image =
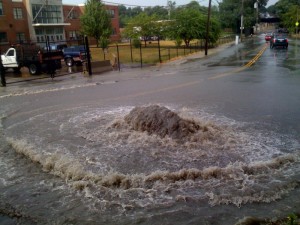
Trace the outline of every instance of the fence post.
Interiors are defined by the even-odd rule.
[[[90,77],[92,74],[91,59],[89,48],[88,38],[86,35],[84,38],[85,47],[87,55],[87,62],[88,70]]]
[[[161,57],[161,53],[160,44],[160,40],[158,36],[158,44],[159,58],[159,62],[161,63],[162,62]]]
[[[168,51],[169,61],[171,57],[170,54],[170,48],[168,48]]]
[[[133,59],[132,46],[132,39],[130,39],[130,45],[131,59],[131,63],[133,63]]]
[[[142,44],[140,42],[140,61],[141,69],[143,67],[142,62]]]
[[[118,44],[116,44],[117,48],[117,53],[118,65],[118,69],[120,72],[120,61],[119,52],[119,48]]]
[[[4,88],[6,86],[5,71],[5,70],[2,63],[2,59],[0,57],[0,69],[1,83]]]

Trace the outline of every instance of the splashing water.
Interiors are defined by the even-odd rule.
[[[212,206],[229,205],[244,207],[252,203],[269,203],[283,198],[299,187],[300,157],[298,149],[292,150],[287,154],[281,151],[281,146],[277,146],[277,141],[270,142],[268,138],[275,141],[276,137],[265,137],[257,132],[255,136],[236,126],[220,124],[211,118],[197,116],[187,109],[175,111],[168,108],[156,105],[151,106],[120,108],[112,110],[84,109],[71,110],[51,117],[52,112],[45,113],[18,124],[11,126],[6,133],[8,142],[15,151],[35,163],[39,164],[46,174],[52,174],[65,181],[69,189],[81,193],[83,199],[93,210],[107,212],[116,213],[116,218],[123,218],[123,214],[134,216],[149,212],[153,218],[164,210],[164,214],[172,208],[175,212],[188,202],[197,211],[200,204],[209,215],[213,215]],[[26,133],[19,133],[20,127],[27,127]]]

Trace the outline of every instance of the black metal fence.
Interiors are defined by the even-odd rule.
[[[169,42],[167,43],[163,41],[147,41],[146,44],[143,40],[138,46],[134,46],[131,42],[127,43],[111,45],[108,48],[104,49],[94,46],[90,46],[91,53],[93,61],[109,60],[114,68],[119,69],[131,67],[142,67],[156,64],[161,63],[197,52],[205,50],[205,40],[199,40],[194,42],[193,42],[187,47],[183,45],[177,48],[173,43]],[[235,35],[229,35],[221,38],[214,44],[209,43],[208,48],[213,48],[219,45],[231,42],[235,40]]]
[[[60,75],[87,71],[91,76],[94,69],[93,66],[102,64],[92,62],[106,61],[105,65],[113,69],[118,70],[126,68],[142,67],[161,63],[201,51],[205,50],[205,40],[200,40],[192,42],[188,47],[184,46],[176,47],[174,43],[165,41],[151,41],[141,42],[138,46],[134,46],[131,42],[111,45],[107,48],[103,49],[94,45],[88,45],[90,52],[92,64],[84,64],[83,66],[74,68],[64,68],[60,71]],[[88,42],[87,38],[81,39],[67,41],[57,42],[52,41],[35,43],[30,41],[16,44],[24,44],[37,45],[49,52],[49,49],[45,49],[46,46],[53,45],[64,44],[68,46],[79,45],[84,45]],[[231,42],[235,40],[235,35],[229,35],[221,38],[214,44],[209,43],[208,48],[213,48],[219,45]],[[3,55],[7,49],[16,43],[8,43],[0,45],[0,51]],[[10,81],[7,83],[14,82],[13,79],[9,79],[19,76],[10,74],[7,77]],[[29,80],[26,74],[21,74]]]

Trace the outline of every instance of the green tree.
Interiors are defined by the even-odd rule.
[[[258,1],[256,0],[224,0],[219,4],[220,18],[222,28],[232,28],[232,29],[237,31],[239,29],[241,20],[241,16],[243,13],[244,21],[244,27],[250,27],[256,24],[256,11],[254,8],[254,3]],[[263,8],[267,4],[268,0],[259,0],[259,8]],[[243,8],[242,5],[242,1],[243,3]]]
[[[143,12],[128,21],[128,23],[125,28],[124,35],[129,38],[134,39],[138,39],[140,38],[145,41],[145,45],[146,47],[146,42],[149,37],[154,36],[160,37],[162,35],[163,29],[163,23],[159,22],[158,23],[158,19],[156,15],[152,15],[150,16]]]
[[[289,30],[293,32],[295,28],[295,23],[297,20],[297,8],[299,8],[300,6],[300,2],[297,0],[279,0],[278,2],[268,8],[268,12],[271,13],[276,14],[274,15],[278,16],[281,21],[282,22],[278,25],[281,27],[285,27],[289,29]]]
[[[119,16],[119,24],[121,28],[125,28],[124,27],[126,23],[129,18],[129,15],[128,15],[126,6],[122,5],[120,5],[118,6]]]
[[[296,31],[296,27],[295,24],[297,20],[297,15],[299,15],[300,11],[300,6],[296,5],[292,5],[289,9],[284,15],[283,13],[282,22],[285,28],[288,28],[289,31],[294,33]],[[298,19],[299,21],[299,16]]]
[[[84,12],[80,19],[82,30],[84,34],[95,38],[97,42],[97,48],[99,45],[99,43],[102,38],[102,43],[105,42],[104,40],[109,38],[112,32],[111,20],[105,9],[103,4],[98,0],[87,0],[85,4]]]
[[[168,17],[168,11],[165,7],[159,6],[156,6],[152,7],[146,7],[144,10],[145,13],[150,16],[152,15],[156,15],[157,18],[162,19],[167,19]]]
[[[177,12],[174,19],[169,23],[168,28],[168,35],[171,39],[175,40],[182,39],[187,47],[188,47],[193,39],[206,39],[206,31],[207,15],[202,14],[199,10],[190,8],[184,8]],[[220,32],[220,27],[218,22],[214,19],[212,19],[210,28],[210,41],[215,42],[219,38]]]
[[[285,13],[287,13],[291,7],[295,5],[299,5],[298,0],[279,0],[275,5],[275,14],[281,18],[283,18]]]

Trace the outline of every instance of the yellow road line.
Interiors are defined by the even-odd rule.
[[[267,44],[264,45],[264,46],[253,59],[251,59],[248,63],[241,67],[231,71],[225,73],[219,74],[209,78],[210,79],[215,79],[220,78],[231,75],[235,73],[237,73],[246,69],[252,66],[262,55],[267,48]]]

